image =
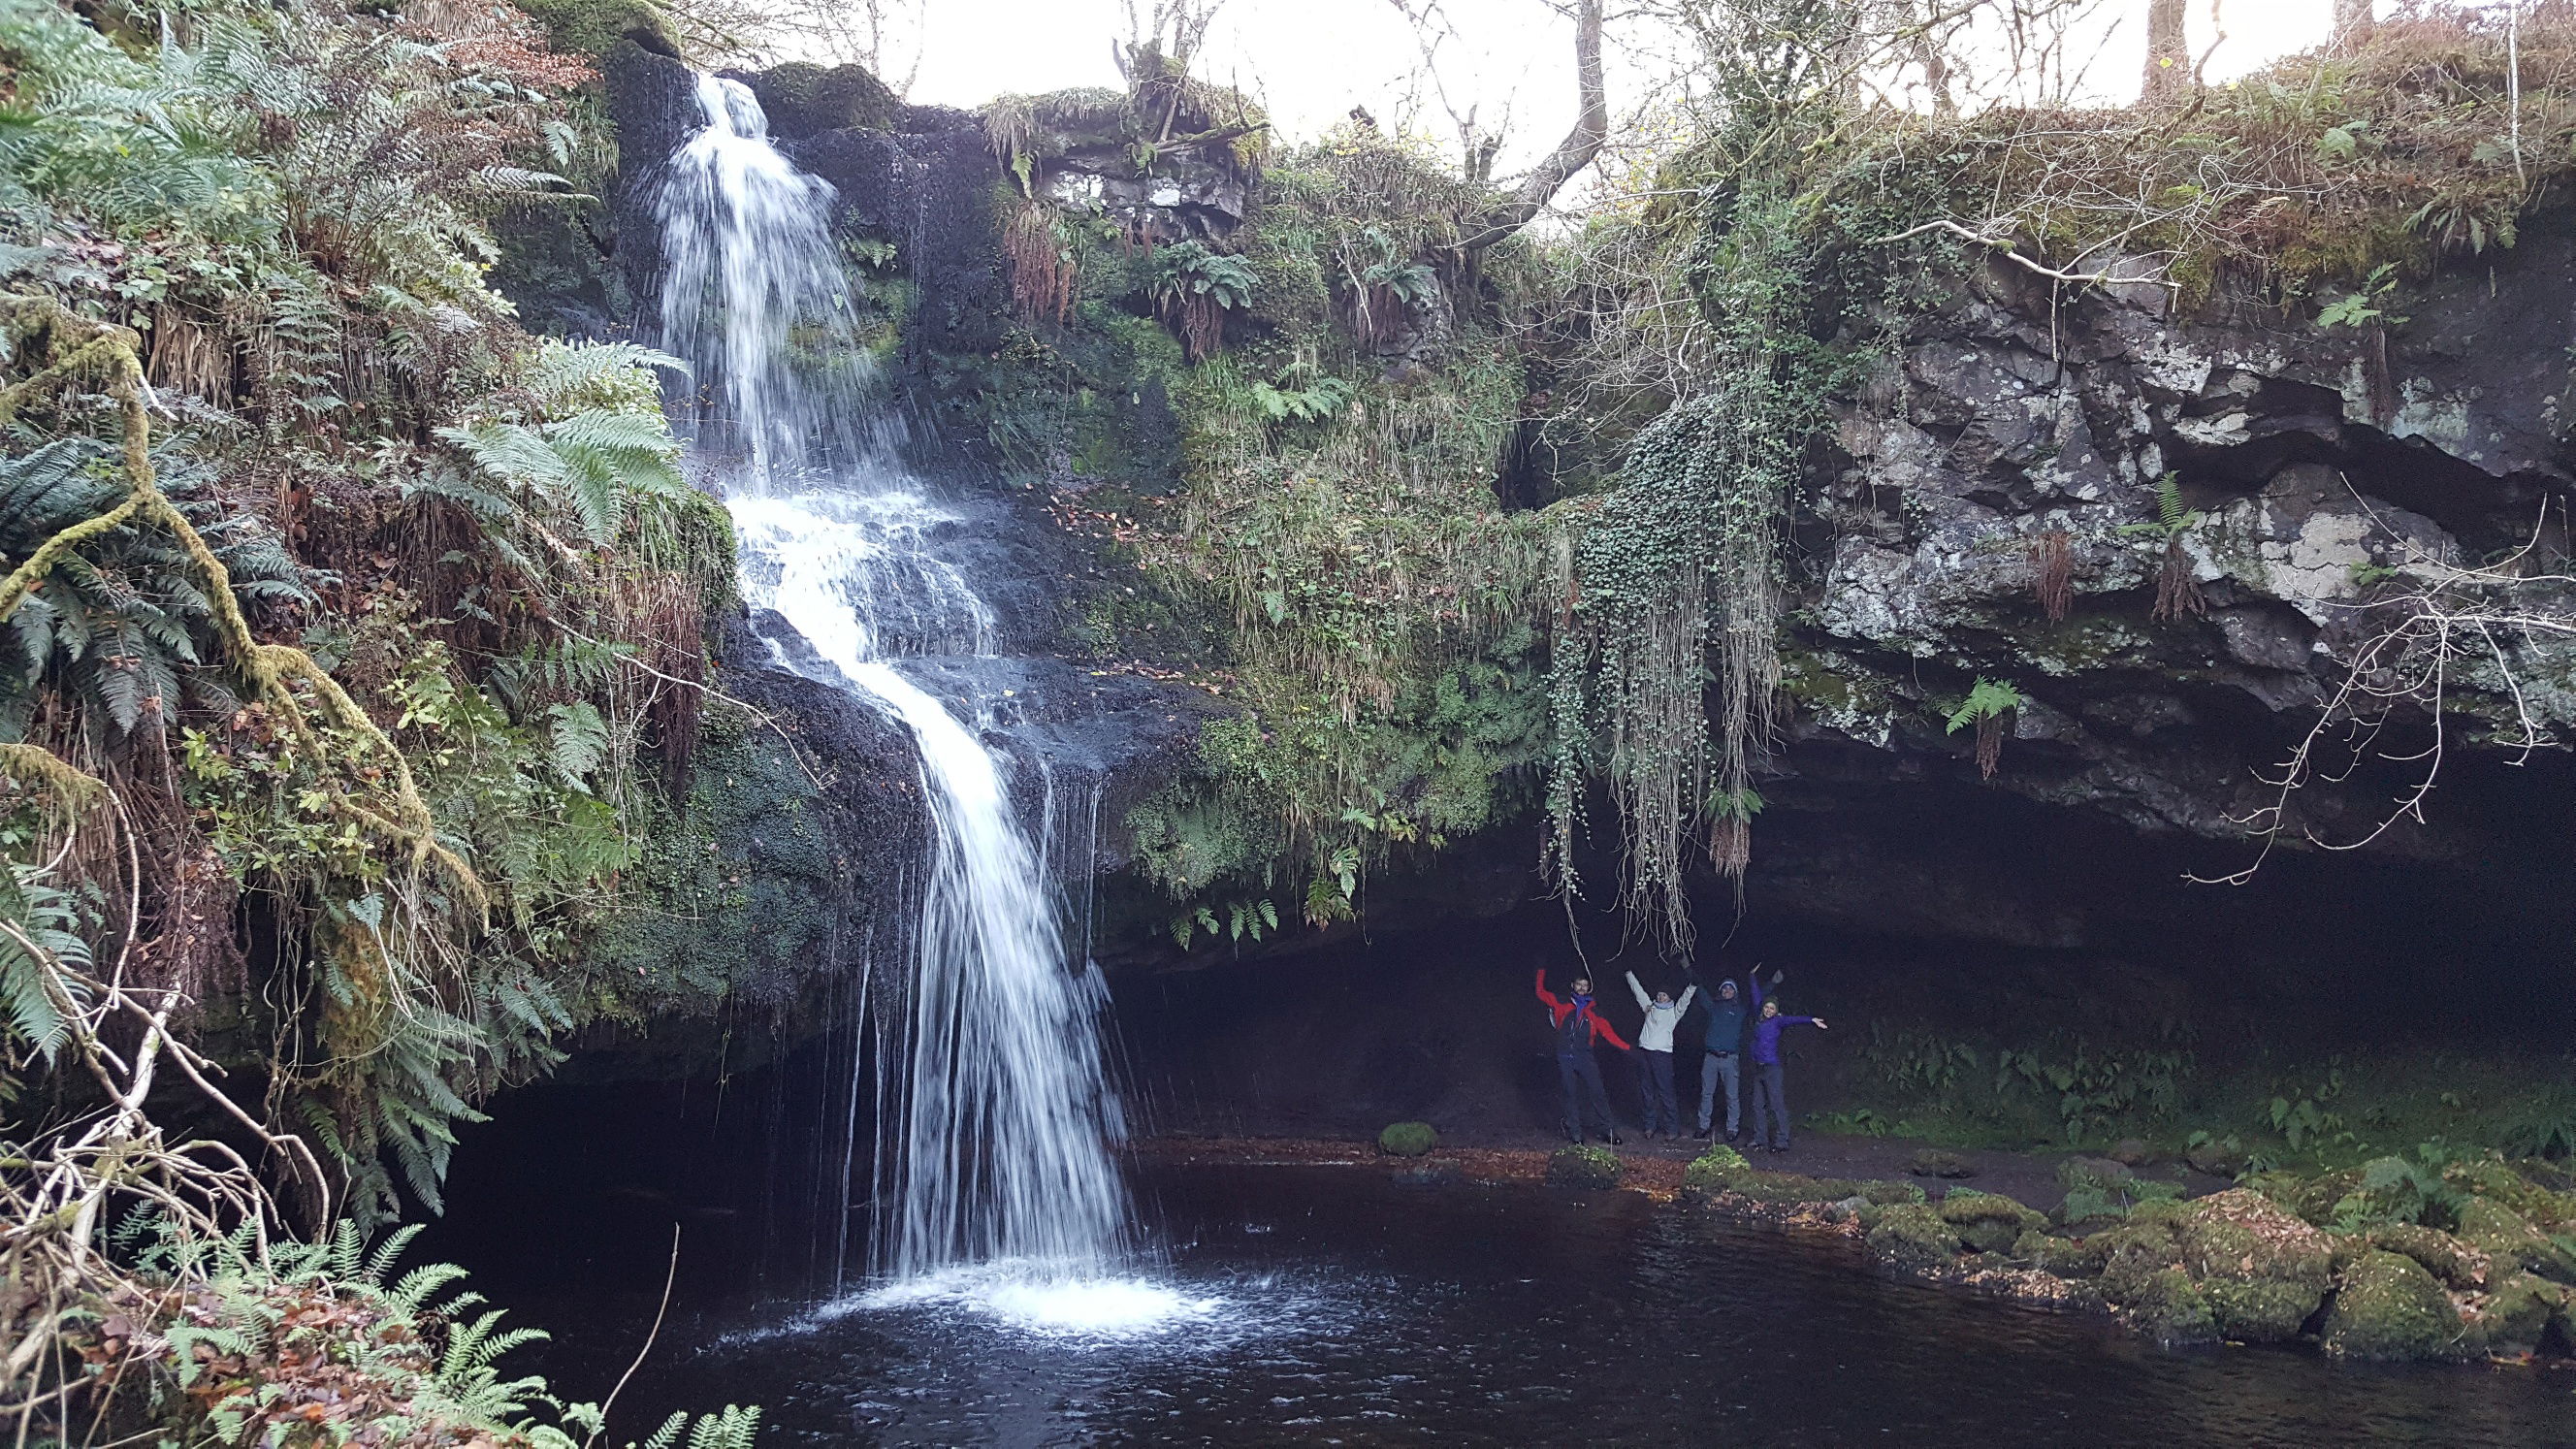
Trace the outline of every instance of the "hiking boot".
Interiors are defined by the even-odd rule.
[[[1580,1130],[1568,1129],[1566,1134],[1570,1142],[1579,1145],[1584,1141]]]
[[[1704,1142],[1713,1141],[1713,1133],[1711,1127],[1703,1125],[1693,1135],[1693,1140]]]
[[[1624,1145],[1624,1138],[1614,1130],[1602,1133],[1602,1140],[1606,1143],[1613,1146]]]

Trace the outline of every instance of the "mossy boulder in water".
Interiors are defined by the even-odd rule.
[[[2174,1227],[2184,1267],[2196,1281],[2222,1336],[2249,1341],[2284,1341],[2293,1338],[2323,1300],[2330,1283],[2331,1245],[2323,1233],[2257,1192],[2234,1188],[2191,1203]]]
[[[2526,1272],[2509,1275],[2478,1305],[2469,1326],[2473,1338],[2481,1342],[2486,1352],[2495,1357],[2520,1358],[2536,1352],[2546,1338],[2551,1320],[2566,1314],[2571,1290]]]
[[[2167,1268],[2179,1268],[2183,1252],[2171,1225],[2163,1221],[2132,1222],[2085,1239],[2087,1253],[2098,1256],[2103,1293],[2114,1303],[2125,1304],[2145,1297],[2152,1279]]]
[[[1981,1252],[2006,1252],[2025,1232],[2045,1228],[2047,1217],[2010,1198],[1990,1193],[1959,1190],[1947,1194],[1938,1206],[1937,1213],[1971,1249]]]
[[[2162,1346],[2174,1347],[2215,1342],[2220,1336],[2217,1318],[2201,1285],[2179,1266],[2159,1269],[2146,1276],[2136,1293],[2131,1294],[2125,1306],[2132,1325]]]
[[[1896,1204],[1875,1210],[1864,1241],[1877,1260],[1904,1273],[1929,1273],[1954,1266],[1963,1244],[1956,1229],[1944,1220],[1937,1209],[1927,1204]]]
[[[1430,1124],[1416,1121],[1393,1123],[1382,1130],[1377,1139],[1378,1150],[1387,1155],[1410,1158],[1426,1155],[1438,1143],[1438,1133]]]
[[[1587,1188],[1614,1188],[1624,1176],[1624,1163],[1607,1148],[1588,1145],[1570,1145],[1559,1149],[1550,1155],[1546,1173],[1547,1181],[1557,1185]]]
[[[2410,1257],[2375,1248],[2366,1252],[2344,1275],[2323,1331],[2323,1345],[2331,1354],[2360,1359],[2401,1360],[2457,1358],[2466,1355],[2464,1324],[2454,1303],[2431,1273]]]
[[[2500,1201],[2473,1196],[2460,1205],[2458,1238],[2489,1256],[2492,1272],[2503,1273],[2517,1268],[2563,1283],[2576,1284],[2576,1256]]]

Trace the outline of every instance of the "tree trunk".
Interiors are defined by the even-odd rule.
[[[2192,72],[2185,32],[2185,0],[2148,0],[2147,45],[2141,100],[2149,104],[2172,101],[2189,90]]]
[[[2331,52],[2340,55],[2351,55],[2369,41],[2374,25],[2373,0],[2334,0]]]
[[[1472,251],[1488,247],[1513,234],[1537,215],[1565,183],[1594,160],[1608,137],[1609,121],[1601,55],[1603,0],[1582,0],[1575,31],[1579,114],[1572,130],[1528,176],[1510,198],[1468,222],[1462,249]]]

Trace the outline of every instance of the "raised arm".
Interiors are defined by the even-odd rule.
[[[1633,970],[1624,972],[1626,980],[1639,1007],[1644,1010],[1652,1010],[1652,999]]]
[[[1687,1013],[1695,999],[1698,988],[1695,983],[1686,988],[1678,1000],[1676,1007],[1677,1018],[1682,1015]]]
[[[1543,967],[1537,971],[1535,988],[1537,998],[1552,1010],[1562,1008],[1562,1002],[1548,990],[1545,984],[1545,971]]]

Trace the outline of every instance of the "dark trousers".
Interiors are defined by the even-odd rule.
[[[1726,1103],[1725,1130],[1730,1139],[1736,1135],[1740,1126],[1739,1054],[1710,1052],[1704,1058],[1698,1122],[1701,1132],[1711,1131],[1716,1093],[1722,1082]]]
[[[1681,1120],[1675,1085],[1673,1052],[1639,1049],[1634,1053],[1645,1129],[1648,1133],[1662,1131],[1679,1136]]]
[[[1766,1112],[1769,1118],[1768,1145],[1776,1149],[1786,1149],[1790,1144],[1790,1122],[1785,1102],[1783,1068],[1778,1062],[1754,1064],[1752,1088],[1752,1135],[1757,1142],[1766,1138]]]
[[[1616,1132],[1597,1061],[1589,1047],[1572,1053],[1559,1053],[1558,1060],[1564,1099],[1565,1124],[1568,1135],[1580,1139],[1583,1131],[1582,1113],[1587,1097],[1590,1108],[1598,1117],[1604,1132]]]

